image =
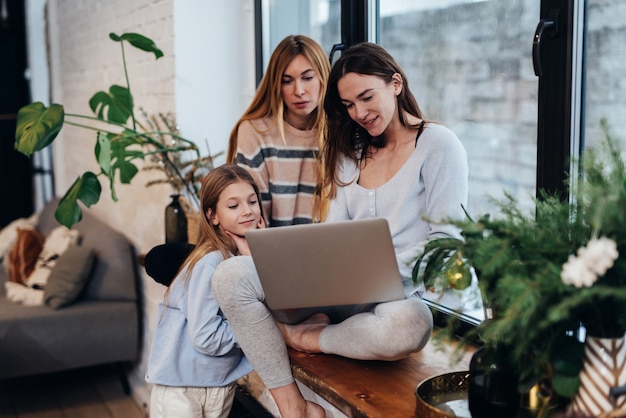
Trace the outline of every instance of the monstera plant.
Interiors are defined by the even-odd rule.
[[[17,117],[15,148],[27,156],[47,147],[54,141],[65,124],[83,128],[95,144],[95,157],[100,169],[99,173],[88,171],[78,177],[60,200],[55,216],[60,223],[70,228],[82,219],[82,212],[78,200],[88,207],[98,202],[102,191],[101,178],[108,179],[112,200],[118,201],[114,185],[118,178],[121,183],[128,184],[139,171],[137,162],[149,156],[158,157],[161,164],[167,165],[168,171],[176,174],[190,196],[198,196],[196,169],[212,164],[212,156],[202,157],[195,143],[180,136],[176,132],[153,130],[155,124],[144,124],[135,116],[134,103],[129,80],[124,49],[125,43],[152,54],[158,59],[164,55],[151,39],[136,33],[127,33],[120,35],[109,33],[109,39],[120,43],[126,86],[111,85],[107,91],[97,91],[88,102],[94,115],[87,115],[67,113],[61,104],[51,104],[48,108],[41,102],[28,104],[19,110]],[[177,153],[191,153],[185,173],[181,172],[180,167],[172,163],[171,156]]]

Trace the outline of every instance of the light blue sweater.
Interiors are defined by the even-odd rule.
[[[351,182],[347,186],[338,188],[336,197],[331,203],[327,222],[355,219],[382,217],[388,221],[398,263],[404,282],[406,295],[423,286],[415,286],[411,279],[413,265],[408,262],[415,260],[415,256],[422,253],[425,245],[429,239],[440,237],[453,237],[460,238],[460,231],[454,226],[424,220],[463,219],[465,215],[461,205],[467,208],[468,188],[468,167],[466,150],[455,134],[447,128],[439,124],[429,123],[420,136],[414,151],[402,168],[386,183],[377,189],[366,189],[357,184],[360,170],[351,160],[345,159],[340,163],[339,176],[343,182]]]
[[[180,276],[172,282],[167,299],[160,302],[158,315],[146,377],[147,382],[163,385],[183,387],[211,387],[224,386],[233,382],[251,371],[252,367],[244,356],[236,342],[232,330],[219,308],[211,290],[211,280],[216,267],[224,259],[217,250],[204,256],[194,267],[191,275],[186,283]]]

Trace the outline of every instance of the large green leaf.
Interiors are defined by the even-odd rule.
[[[98,140],[96,144],[95,151],[96,158],[101,168],[101,173],[109,179],[112,200],[117,201],[117,196],[115,192],[115,183],[117,174],[119,171],[119,181],[124,184],[129,184],[139,170],[131,161],[135,159],[144,159],[145,155],[141,149],[134,149],[130,146],[140,146],[141,142],[137,138],[136,134],[128,130],[119,135],[99,133]]]
[[[109,92],[99,91],[93,95],[89,101],[90,108],[95,113],[98,118],[124,124],[132,114],[133,104],[133,98],[128,88],[117,85],[111,85]]]
[[[62,105],[56,104],[52,104],[48,109],[42,102],[35,102],[23,107],[18,111],[15,141],[15,149],[29,157],[34,152],[44,148],[54,141],[64,122],[64,110]]]
[[[95,174],[91,172],[86,172],[76,180],[61,199],[55,213],[55,217],[60,224],[70,228],[82,219],[82,211],[77,202],[79,199],[88,207],[98,202],[101,192],[101,186]]]
[[[121,35],[118,35],[114,33],[110,33],[109,36],[112,40],[119,42],[125,40],[135,47],[144,51],[154,53],[156,60],[163,56],[163,52],[161,51],[151,39],[139,34],[135,33],[125,33]]]
[[[106,175],[110,178],[112,177],[111,164],[111,144],[110,135],[99,131],[95,150],[96,158],[100,167],[102,171]]]
[[[115,168],[119,170],[120,174],[120,179],[121,183],[125,184],[129,184],[134,176],[139,172],[137,166],[129,161],[119,161],[115,164]]]
[[[128,184],[139,170],[134,164],[129,161],[135,159],[142,159],[146,156],[141,149],[134,149],[129,147],[133,146],[137,146],[141,145],[134,135],[128,136],[124,135],[100,134],[95,150],[97,160],[99,161],[103,174],[108,177],[111,182],[114,182],[117,170],[120,174],[120,181],[125,184]]]

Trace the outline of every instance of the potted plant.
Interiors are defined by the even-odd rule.
[[[121,35],[110,33],[108,38],[120,44],[126,85],[111,85],[107,91],[97,91],[88,102],[94,115],[66,113],[62,104],[52,104],[48,107],[39,102],[29,104],[18,110],[16,130],[15,148],[27,156],[50,145],[55,139],[65,124],[82,128],[91,133],[89,137],[93,140],[95,157],[100,169],[99,174],[88,171],[79,176],[66,192],[60,201],[55,216],[60,223],[70,228],[82,218],[82,211],[78,204],[79,200],[88,207],[98,202],[102,189],[99,177],[109,179],[112,201],[118,201],[115,189],[116,178],[123,184],[129,184],[139,170],[136,161],[150,157],[149,163],[145,168],[152,169],[157,168],[165,171],[167,177],[164,181],[172,184],[177,191],[184,190],[189,197],[197,202],[198,182],[213,166],[213,161],[219,154],[202,157],[196,143],[179,135],[172,116],[162,114],[157,118],[144,115],[144,122],[137,118],[127,68],[124,47],[125,43],[154,55],[156,60],[164,55],[151,39],[136,33],[125,33]]]
[[[606,136],[597,149],[584,152],[580,160],[581,180],[570,178],[573,193],[571,203],[543,194],[536,202],[535,213],[524,213],[510,196],[498,205],[503,215],[495,219],[486,214],[477,220],[449,221],[461,228],[463,239],[441,239],[430,242],[415,264],[414,279],[420,280],[422,273],[426,286],[446,276],[445,272],[459,268],[458,261],[462,260],[463,268],[476,270],[483,300],[496,314],[463,337],[479,337],[485,347],[501,354],[516,376],[519,394],[526,393],[537,384],[546,391],[546,396],[557,396],[570,400],[571,412],[590,414],[596,411],[575,408],[586,379],[583,359],[590,341],[595,338],[616,339],[618,345],[623,344],[626,327],[626,171],[621,153],[603,120],[602,125]],[[622,368],[613,379],[600,383],[608,388],[595,398],[606,397],[609,409],[626,403],[625,395],[609,397],[609,388],[617,389],[626,384],[626,348],[614,362]],[[449,336],[453,329],[451,325],[442,335]]]

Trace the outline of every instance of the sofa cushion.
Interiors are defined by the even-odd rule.
[[[69,229],[60,225],[55,228],[45,237],[45,241],[42,249],[39,255],[34,269],[25,282],[26,286],[37,288],[43,288],[46,286],[50,272],[54,269],[59,258],[67,249],[71,245],[78,242],[80,236],[78,231]]]
[[[74,302],[78,297],[84,288],[91,274],[94,263],[94,254],[91,248],[73,244],[60,256],[55,266],[50,273],[44,292],[44,303],[54,309],[58,309],[66,306]]]
[[[45,240],[45,236],[35,229],[25,228],[17,228],[15,241],[9,252],[8,259],[8,270],[10,281],[21,284],[24,283],[34,270],[39,256],[43,248]]]
[[[135,302],[103,301],[87,301],[83,298],[62,309],[54,310],[47,306],[25,306],[13,303],[5,298],[0,298],[0,379],[50,372],[107,363],[136,361],[138,357],[139,320],[137,306]]]
[[[87,210],[83,210],[83,219],[72,228],[79,231],[81,238],[81,245],[93,249],[96,260],[92,274],[86,286],[83,298],[89,300],[118,300],[135,301],[137,297],[136,285],[138,272],[134,248],[126,237]],[[45,234],[50,232],[53,228],[59,225],[54,216],[59,200],[58,198],[47,203],[41,212],[39,219],[38,229]]]

